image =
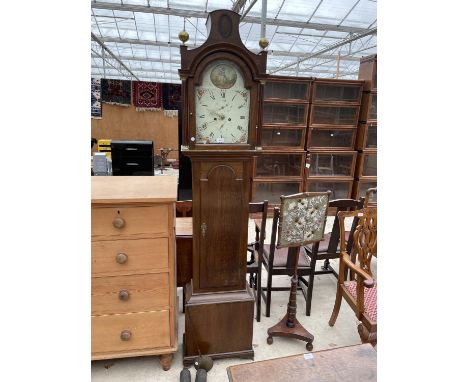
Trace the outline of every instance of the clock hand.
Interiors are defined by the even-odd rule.
[[[226,119],[225,118],[225,116],[224,115],[217,112],[218,111],[210,110],[209,109],[207,110],[211,113],[210,114],[216,115],[222,120]]]

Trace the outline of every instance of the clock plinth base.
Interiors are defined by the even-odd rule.
[[[253,349],[249,350],[241,351],[227,353],[207,354],[203,354],[209,356],[214,360],[219,359],[233,358],[254,359],[254,353]],[[188,356],[186,353],[185,336],[184,332],[183,339],[183,366],[186,367],[193,365],[198,357],[198,355],[192,356]]]
[[[313,347],[312,343],[315,337],[307,331],[299,322],[294,316],[294,324],[291,328],[288,324],[288,312],[282,320],[272,327],[267,330],[268,336],[267,341],[270,346],[273,342],[273,337],[276,336],[288,337],[298,339],[307,342],[306,346],[307,350],[311,351]]]
[[[236,357],[253,359],[254,353],[252,345],[255,300],[250,288],[240,291],[194,294],[193,295],[189,286],[187,292],[187,301],[185,307],[185,326],[183,358],[184,365],[191,365],[200,354],[210,356],[214,359],[218,359]]]

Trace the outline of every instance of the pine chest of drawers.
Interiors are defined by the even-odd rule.
[[[160,355],[161,364],[165,370],[170,368],[173,353],[177,351],[177,333],[175,263],[175,203],[177,192],[177,178],[170,176],[128,176],[108,176],[106,177],[92,177],[91,215],[92,222],[91,229],[91,294],[92,360],[151,355]]]

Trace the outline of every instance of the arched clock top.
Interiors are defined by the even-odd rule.
[[[187,46],[183,45],[180,46],[181,56],[181,68],[179,71],[181,78],[186,79],[195,75],[198,67],[205,64],[204,60],[213,55],[218,55],[222,56],[233,55],[237,57],[236,61],[243,62],[250,72],[253,79],[258,81],[266,77],[266,68],[267,52],[263,51],[258,54],[252,52],[246,48],[241,39],[239,33],[239,27],[240,15],[235,12],[228,10],[217,10],[209,13],[206,24],[207,28],[209,34],[206,41],[199,47],[189,50]],[[194,80],[198,83],[198,79]]]

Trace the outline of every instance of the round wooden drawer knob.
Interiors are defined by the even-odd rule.
[[[125,221],[124,219],[120,217],[116,217],[113,221],[113,226],[118,229],[120,229],[124,227],[125,225]]]
[[[122,264],[126,263],[128,259],[128,258],[127,254],[123,253],[118,253],[115,258],[117,263]]]
[[[124,290],[120,290],[119,295],[119,299],[122,301],[127,301],[129,299],[130,295],[131,294],[127,291],[129,290],[122,289]]]
[[[129,341],[131,337],[132,334],[131,331],[127,330],[123,330],[120,335],[121,340],[124,341]]]

